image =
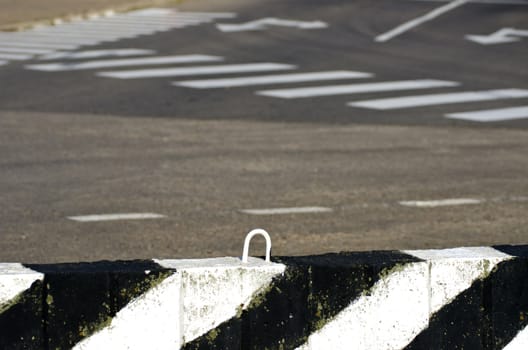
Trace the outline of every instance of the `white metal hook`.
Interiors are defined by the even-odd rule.
[[[256,235],[261,235],[265,238],[266,244],[266,256],[265,260],[266,262],[270,262],[271,250],[271,239],[269,235],[265,230],[261,229],[254,229],[248,233],[245,239],[244,243],[242,261],[244,263],[248,263],[249,246],[251,239]]]

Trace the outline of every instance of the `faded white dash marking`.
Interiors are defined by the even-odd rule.
[[[288,208],[278,208],[256,209],[244,209],[239,211],[246,214],[255,215],[276,215],[297,214],[320,213],[332,212],[333,209],[326,207],[292,207]]]
[[[468,0],[455,0],[432,11],[422,16],[407,22],[406,22],[390,31],[376,37],[374,41],[381,42],[385,42],[409,30],[422,24],[435,18],[468,2]]]
[[[427,208],[434,207],[446,206],[469,205],[480,204],[485,201],[481,199],[469,198],[454,198],[452,199],[433,200],[423,201],[400,201],[399,204],[404,206],[413,207]]]
[[[71,216],[67,218],[74,221],[83,222],[111,221],[120,220],[132,220],[153,219],[157,219],[164,218],[167,216],[153,213],[121,213],[117,214],[105,214],[95,215],[75,216]]]

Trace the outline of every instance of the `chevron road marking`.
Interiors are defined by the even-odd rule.
[[[494,122],[528,118],[528,106],[522,106],[518,107],[515,107],[496,109],[483,110],[467,112],[457,113],[452,113],[445,115],[446,118],[463,120],[479,122]]]
[[[328,71],[324,72],[319,72],[301,73],[274,75],[240,77],[220,79],[194,80],[175,82],[172,85],[199,89],[220,88],[227,88],[245,86],[263,85],[270,84],[283,84],[301,82],[307,82],[325,80],[358,79],[356,78],[368,78],[373,76],[372,74],[368,73],[349,71]]]
[[[528,97],[528,90],[518,89],[502,89],[496,90],[477,91],[435,94],[422,95],[370,100],[348,103],[349,106],[380,110],[389,110],[446,104],[462,103],[506,99],[523,98]]]
[[[422,80],[416,80],[396,81],[372,83],[344,85],[337,85],[299,88],[270,90],[263,90],[256,93],[258,95],[287,99],[298,98],[305,98],[323,96],[341,95],[348,94],[356,94],[372,92],[397,91],[404,90],[426,89],[444,87],[451,87],[458,86],[459,82],[426,79]]]
[[[196,66],[181,68],[170,68],[148,69],[138,70],[110,71],[97,73],[98,76],[121,79],[153,78],[160,77],[189,76],[193,75],[228,74],[232,73],[255,72],[275,71],[296,69],[296,66],[288,64],[272,63],[250,63],[248,64],[235,64],[227,65],[205,66]]]

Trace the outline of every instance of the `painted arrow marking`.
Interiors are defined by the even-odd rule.
[[[528,37],[528,30],[523,30],[512,28],[502,28],[494,33],[487,35],[465,35],[466,39],[483,45],[489,45],[507,43],[520,41],[522,37]]]
[[[263,30],[270,26],[277,26],[290,27],[302,29],[317,29],[329,27],[326,23],[321,21],[308,21],[310,22],[302,21],[289,20],[274,18],[264,18],[240,24],[217,24],[217,28],[221,31],[226,32],[231,32],[250,31]]]

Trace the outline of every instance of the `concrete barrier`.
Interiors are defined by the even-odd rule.
[[[499,246],[438,250],[341,253],[301,257],[274,257],[271,264],[251,257],[246,265],[236,258],[192,260],[160,260],[41,265],[0,264],[0,349],[286,349],[528,349],[528,246]]]

